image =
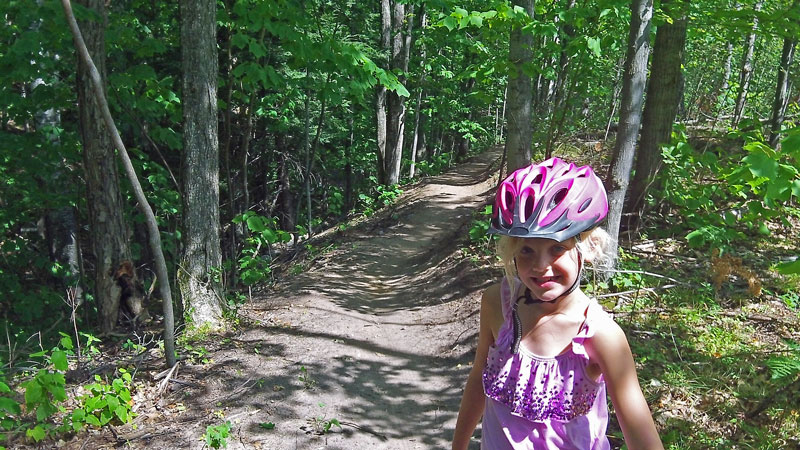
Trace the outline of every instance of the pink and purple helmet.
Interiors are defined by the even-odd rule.
[[[561,242],[592,228],[604,219],[608,211],[608,202],[605,189],[601,181],[589,166],[579,167],[556,158],[551,158],[546,161],[516,170],[503,181],[498,188],[493,209],[493,216],[489,233],[526,238],[547,238]]]

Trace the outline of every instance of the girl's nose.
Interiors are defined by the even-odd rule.
[[[538,273],[546,271],[550,265],[550,259],[544,254],[540,253],[533,257],[530,264],[530,270]]]

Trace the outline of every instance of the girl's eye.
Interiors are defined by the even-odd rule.
[[[567,248],[563,246],[559,245],[556,245],[551,248],[552,253],[556,255],[560,255],[564,254],[567,250]]]
[[[533,250],[531,248],[527,247],[522,247],[520,250],[520,255],[525,255],[525,256],[533,254]]]

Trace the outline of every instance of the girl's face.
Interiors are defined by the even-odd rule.
[[[515,257],[518,276],[525,285],[530,289],[533,296],[543,301],[553,301],[563,294],[572,286],[579,273],[578,252],[575,239],[569,239],[563,242],[539,238],[524,239],[524,240]]]

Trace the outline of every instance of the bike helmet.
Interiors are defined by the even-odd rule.
[[[604,219],[608,211],[608,202],[606,192],[601,181],[589,166],[577,167],[558,158],[552,158],[539,164],[533,164],[515,171],[504,180],[498,188],[493,208],[492,223],[488,233],[525,238],[547,238],[561,242],[594,227]]]

